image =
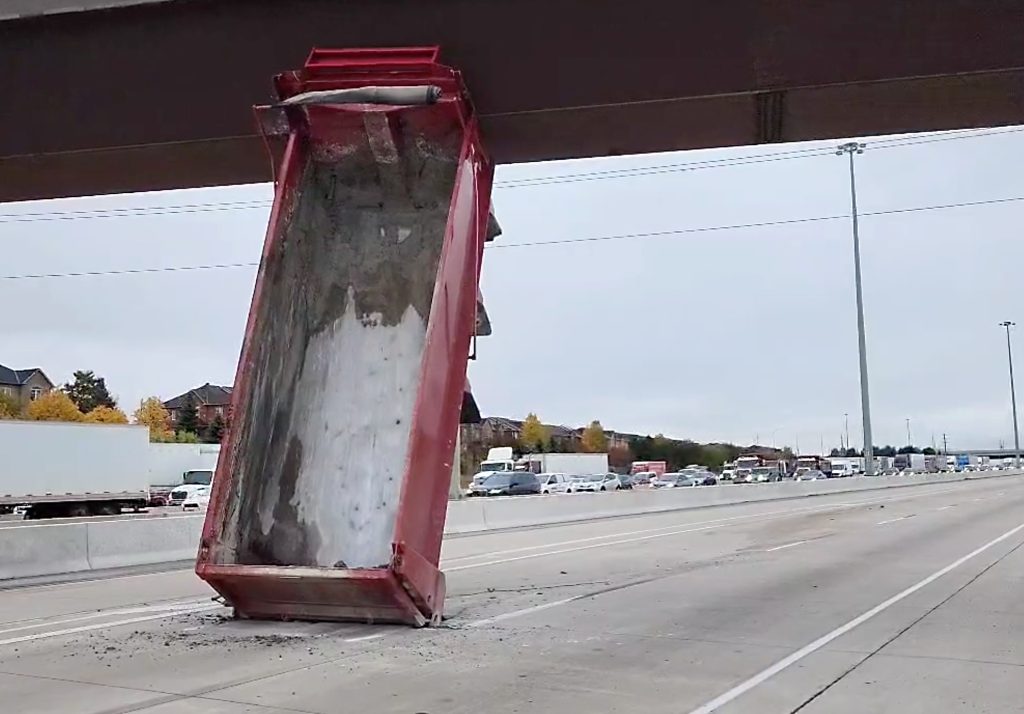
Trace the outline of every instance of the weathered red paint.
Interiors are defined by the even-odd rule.
[[[240,445],[241,421],[252,390],[251,370],[268,261],[294,206],[295,190],[305,166],[309,141],[344,140],[346,132],[365,131],[358,112],[332,113],[329,108],[310,107],[307,114],[292,116],[286,149],[278,171],[275,197],[236,377],[233,404],[236,422],[226,439],[217,470],[196,567],[197,574],[212,585],[242,617],[379,621],[422,625],[441,620],[446,584],[438,567],[448,491],[471,338],[476,315],[479,274],[488,221],[493,166],[484,149],[472,107],[458,71],[437,63],[437,47],[390,50],[314,50],[303,69],[278,76],[275,83],[281,99],[314,89],[432,84],[442,88],[442,98],[433,106],[406,113],[401,106],[385,113],[417,124],[417,131],[450,130],[453,120],[462,128],[462,143],[427,328],[419,382],[392,543],[392,561],[384,568],[357,569],[235,564],[223,556],[225,529],[235,493],[233,481]]]

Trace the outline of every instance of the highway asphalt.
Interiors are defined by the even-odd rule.
[[[189,569],[0,590],[0,702],[4,711],[174,714],[268,712],[510,713],[515,712],[726,712],[730,713],[1024,712],[1024,477],[1011,477],[686,511],[449,538],[443,547],[449,594],[446,626],[423,630],[358,624],[236,622]]]

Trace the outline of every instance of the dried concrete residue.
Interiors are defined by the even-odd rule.
[[[424,341],[456,167],[458,136],[456,132],[422,151],[419,139],[407,142],[399,165],[378,166],[365,135],[358,145],[316,150],[305,171],[290,220],[265,268],[261,305],[255,326],[250,366],[251,394],[236,416],[241,429],[223,544],[213,552],[220,563],[370,568],[388,563]]]

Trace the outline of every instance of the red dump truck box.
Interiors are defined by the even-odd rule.
[[[276,170],[275,196],[236,377],[232,424],[219,461],[195,570],[243,617],[430,624],[442,618],[445,586],[438,564],[468,356],[476,319],[479,274],[488,220],[493,166],[484,152],[471,103],[458,71],[439,63],[437,47],[383,50],[313,50],[304,68],[275,78],[279,102],[257,110],[263,132],[286,142]]]

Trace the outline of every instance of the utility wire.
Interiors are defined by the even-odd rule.
[[[827,147],[816,147],[727,158],[669,164],[564,174],[552,176],[512,179],[496,182],[495,188],[518,188],[576,183],[581,181],[602,180],[694,171],[833,155],[834,149]],[[249,200],[65,211],[28,213],[0,213],[0,224],[21,223],[160,215],[172,215],[270,208],[271,200],[254,199]],[[953,130],[915,139],[899,138],[871,141],[869,145],[873,150],[894,148],[1023,132],[1024,126],[986,131],[968,130]]]
[[[603,236],[597,236],[519,243],[492,243],[487,246],[488,250],[595,242],[641,239],[700,233],[748,229],[850,219],[848,214],[837,214],[758,222],[674,229]],[[259,262],[228,263],[181,266],[171,266],[131,269],[35,274],[0,275],[0,280],[21,280],[97,276],[215,270],[258,266]],[[859,213],[861,217],[881,216],[1002,204],[1024,201],[1024,195],[975,201],[892,209]]]
[[[809,217],[750,223],[678,229],[654,232],[616,235],[516,243],[498,243],[490,245],[490,249],[495,249],[593,242],[646,238],[674,235],[755,228],[815,222],[842,220],[849,220],[849,213],[825,216]],[[1000,204],[1024,201],[1024,196],[915,207],[910,207],[868,212],[859,212],[859,217],[881,216]]]

